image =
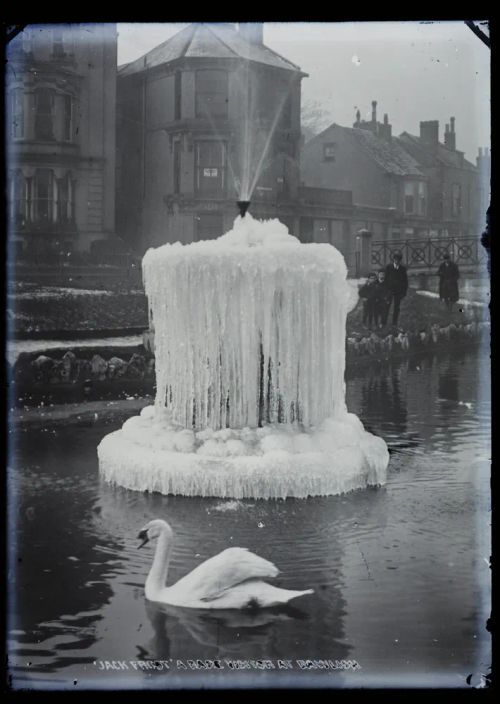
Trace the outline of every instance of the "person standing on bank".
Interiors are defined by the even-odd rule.
[[[391,296],[389,306],[393,303],[392,324],[396,327],[398,324],[401,300],[406,296],[408,287],[408,280],[406,267],[401,264],[402,256],[399,252],[395,252],[392,256],[392,263],[388,265],[385,270],[385,283],[390,292]]]
[[[451,261],[449,253],[445,253],[443,257],[443,261],[439,267],[437,274],[439,277],[439,298],[444,301],[447,308],[451,311],[454,303],[458,301],[459,297],[458,285],[459,271],[457,264]]]
[[[380,328],[386,327],[389,309],[392,298],[392,295],[386,284],[385,275],[385,270],[380,270],[377,275],[378,279],[377,284],[377,288],[375,308],[375,323]]]

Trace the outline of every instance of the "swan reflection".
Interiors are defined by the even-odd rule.
[[[274,634],[273,625],[298,619],[304,619],[308,617],[306,613],[290,605],[286,605],[264,610],[223,610],[211,611],[178,607],[146,601],[146,612],[152,626],[154,634],[153,638],[140,649],[147,652],[149,658],[164,659],[175,656],[174,650],[178,652],[184,650],[173,645],[185,640],[186,631],[194,642],[200,645],[217,649],[223,648],[226,653],[237,654],[247,654],[256,647],[264,652],[272,639]]]

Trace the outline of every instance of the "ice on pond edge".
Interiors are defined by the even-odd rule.
[[[231,498],[274,499],[290,497],[305,498],[310,496],[335,495],[365,487],[385,484],[389,454],[385,441],[365,431],[357,416],[346,413],[343,417],[327,419],[316,431],[305,433],[293,428],[276,426],[253,429],[196,432],[174,427],[167,419],[156,420],[148,406],[141,416],[130,417],[121,429],[105,437],[98,447],[99,465],[103,480],[133,490],[192,496]],[[234,453],[235,442],[240,452]]]

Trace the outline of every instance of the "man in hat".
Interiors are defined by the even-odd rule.
[[[439,267],[437,274],[439,277],[439,298],[444,301],[447,308],[451,310],[454,304],[459,298],[458,286],[459,272],[458,266],[452,261],[448,252],[443,255],[443,261]]]
[[[385,270],[385,284],[390,293],[389,309],[392,303],[393,305],[392,324],[397,327],[399,316],[401,300],[406,296],[408,287],[407,269],[401,264],[402,256],[400,252],[395,252],[392,256],[392,263],[388,264]]]

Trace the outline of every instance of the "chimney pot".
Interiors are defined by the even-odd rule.
[[[387,125],[388,123],[388,115],[386,112],[384,115],[384,124]]]
[[[238,26],[239,33],[248,41],[257,44],[263,44],[263,23],[255,23],[245,22],[243,23],[239,23]]]
[[[454,133],[455,131],[455,117],[451,117],[450,120],[450,129],[451,133]]]
[[[372,101],[372,121],[375,122],[376,122],[376,115],[377,101]]]

